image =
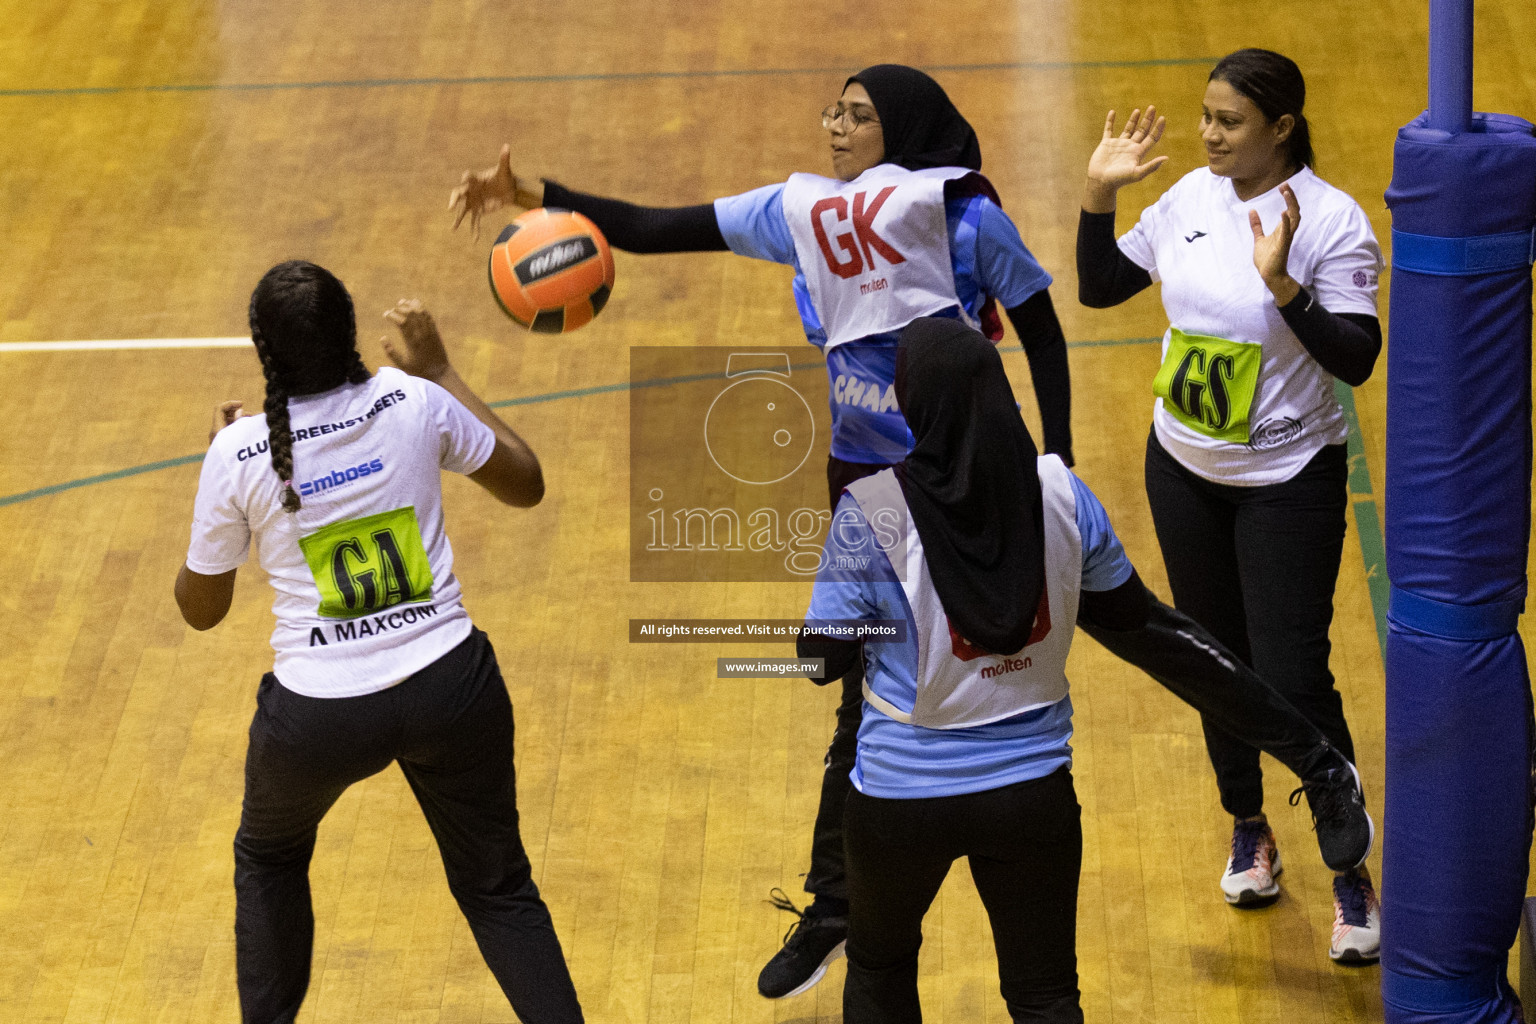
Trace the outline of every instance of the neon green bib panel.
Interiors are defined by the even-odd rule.
[[[321,597],[318,614],[330,618],[352,618],[377,612],[397,604],[429,602],[434,581],[413,506],[330,525],[298,541],[313,575]]]
[[[1250,419],[1262,358],[1262,346],[1208,336],[1188,334],[1175,327],[1171,329],[1167,352],[1153,383],[1154,393],[1164,400],[1164,408],[1190,429],[1218,440],[1246,444],[1250,439]]]

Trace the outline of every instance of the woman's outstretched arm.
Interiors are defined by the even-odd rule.
[[[634,253],[656,253],[697,251],[727,251],[712,203],[673,208],[648,207],[579,192],[555,183],[516,175],[510,169],[510,146],[504,144],[497,165],[480,172],[465,172],[458,187],[450,194],[449,207],[455,214],[455,228],[468,216],[477,235],[482,215],[507,206],[529,209],[547,206],[571,210],[592,219],[613,247]]]

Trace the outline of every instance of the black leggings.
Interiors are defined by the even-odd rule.
[[[1152,434],[1148,439],[1145,470],[1148,499],[1176,608],[1201,624],[1275,688],[1345,756],[1354,761],[1352,740],[1329,666],[1332,601],[1342,554],[1347,500],[1347,459],[1344,445],[1326,446],[1291,480],[1264,486],[1232,486],[1206,481],[1179,464]],[[1264,807],[1259,751],[1203,717],[1204,733],[1224,809],[1238,818],[1258,815]]]
[[[851,788],[850,774],[855,764],[857,734],[861,723],[863,703],[863,664],[862,657],[840,682],[841,693],[833,737],[824,760],[824,773],[817,816],[814,824],[810,870],[806,877],[805,890],[815,896],[846,899],[847,891],[844,858],[844,805]],[[834,511],[844,488],[850,483],[888,468],[885,464],[849,462],[829,455],[827,470],[830,506]]]
[[[512,708],[488,638],[477,629],[453,650],[395,687],[367,695],[332,699],[306,697],[285,688],[269,672],[259,685],[257,710],[251,725],[242,816],[235,842],[237,980],[244,1024],[290,1024],[297,1014],[309,981],[314,925],[308,874],[319,822],[347,787],[398,761],[437,841],[451,889],[488,964],[519,1018],[527,1024],[579,1024],[583,1018],[549,913],[539,894],[519,834],[514,782]]]
[[[915,1024],[922,1021],[917,982],[922,920],[955,859],[965,856],[994,933],[1001,991],[1013,1021],[1034,1024],[1082,1024],[1075,951],[1076,907],[1082,848],[1080,813],[1070,772],[1064,767],[1049,776],[979,793],[926,799],[879,799],[852,790],[845,805],[850,923],[843,1005],[843,1024]]]

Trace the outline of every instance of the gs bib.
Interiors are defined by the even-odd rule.
[[[1250,439],[1250,420],[1262,358],[1262,346],[1255,343],[1241,342],[1210,336],[1188,334],[1176,327],[1171,327],[1164,359],[1153,381],[1153,392],[1163,400],[1165,409],[1188,428],[1218,440],[1246,444]]]

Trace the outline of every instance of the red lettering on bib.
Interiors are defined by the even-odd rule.
[[[854,230],[861,246],[869,269],[873,271],[875,264],[872,249],[879,252],[890,264],[895,265],[905,262],[905,258],[874,231],[873,219],[890,196],[896,190],[896,186],[887,186],[878,193],[866,210],[864,203],[866,192],[860,192],[855,195],[852,210]]]
[[[879,191],[866,208],[865,202],[867,191],[854,194],[852,206],[852,229],[828,238],[824,215],[829,211],[835,213],[834,224],[849,220],[849,204],[842,196],[820,198],[810,209],[814,236],[831,272],[844,280],[875,268],[875,252],[892,265],[904,263],[906,259],[874,230],[873,221],[883,205],[896,190],[896,186],[887,186]],[[851,258],[840,261],[832,248],[832,240]]]
[[[812,226],[816,239],[830,271],[841,278],[847,279],[858,275],[863,269],[863,264],[853,232],[845,232],[835,236],[837,243],[852,259],[840,262],[832,251],[823,222],[823,214],[830,210],[836,213],[835,221],[840,222],[847,219],[848,207],[847,201],[838,195],[820,199],[812,206],[811,213]],[[856,199],[855,210],[860,208]]]

